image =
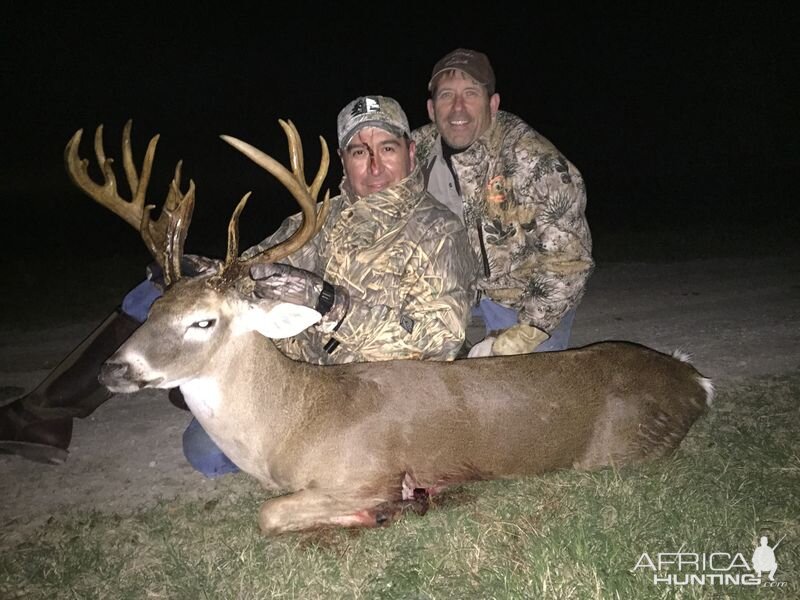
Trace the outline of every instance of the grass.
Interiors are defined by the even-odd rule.
[[[131,514],[70,513],[54,515],[50,522],[25,541],[5,549],[0,560],[0,598],[254,598],[483,598],[736,598],[800,596],[800,396],[800,372],[785,377],[756,379],[720,389],[714,408],[695,425],[679,451],[669,459],[639,467],[583,473],[569,471],[512,481],[478,483],[449,490],[425,516],[407,515],[388,528],[369,530],[333,530],[265,538],[257,532],[256,515],[264,494],[246,475],[229,476],[233,494],[217,502],[170,502]],[[653,584],[650,571],[631,572],[644,551],[655,560],[658,552],[740,552],[749,562],[760,535],[768,535],[771,544],[785,536],[777,550],[779,588],[755,590],[734,585],[677,587]]]

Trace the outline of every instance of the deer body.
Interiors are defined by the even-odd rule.
[[[674,450],[710,400],[713,386],[686,361],[628,342],[606,342],[563,352],[462,360],[449,363],[407,360],[320,367],[288,359],[254,327],[270,319],[269,307],[254,305],[232,288],[220,293],[206,280],[180,280],[154,305],[148,320],[108,362],[101,379],[114,392],[180,385],[190,410],[222,451],[244,471],[257,478],[266,488],[294,492],[265,502],[260,521],[266,533],[305,529],[325,525],[374,525],[381,506],[402,501],[404,478],[433,493],[448,485],[471,480],[527,476],[565,468],[593,469],[611,465],[619,466],[660,457]],[[213,325],[195,330],[186,324],[209,322]]]

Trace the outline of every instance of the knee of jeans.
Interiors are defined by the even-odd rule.
[[[562,335],[552,337],[539,345],[533,352],[547,352],[564,350],[568,348],[569,342],[569,333]]]
[[[574,320],[575,312],[575,308],[566,313],[559,324],[551,333],[550,338],[538,346],[535,350],[537,352],[543,352],[564,350],[568,348],[572,325]]]
[[[184,455],[193,468],[207,477],[211,478],[228,473],[239,472],[238,468],[218,447],[196,419],[192,419],[183,434],[182,442]]]

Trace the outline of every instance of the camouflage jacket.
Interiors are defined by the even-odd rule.
[[[330,200],[330,212],[318,235],[282,262],[314,272],[333,284],[346,287],[350,295],[350,308],[337,331],[328,334],[315,326],[292,338],[275,341],[279,348],[292,358],[316,364],[333,364],[400,359],[452,360],[463,343],[465,328],[475,291],[474,282],[477,265],[463,226],[453,214],[425,191],[423,173],[418,167],[403,181],[381,192],[360,198],[347,192],[346,180],[342,185],[342,194]],[[277,232],[243,254],[249,256],[288,237],[301,223],[301,213],[287,218]],[[323,349],[332,337],[339,343],[331,353]]]
[[[591,254],[591,235],[585,218],[586,194],[582,175],[552,144],[517,116],[499,110],[491,127],[468,149],[450,157],[463,203],[463,217],[473,250],[483,262],[477,282],[479,291],[495,301],[518,310],[519,321],[550,333],[566,312],[578,304],[594,264]],[[433,123],[415,130],[412,135],[417,145],[417,159],[426,172],[426,186],[435,168],[448,170],[442,155],[441,140]]]

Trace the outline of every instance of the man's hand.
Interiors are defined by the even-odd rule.
[[[320,313],[323,318],[319,325],[323,331],[335,331],[348,312],[350,299],[348,291],[340,286],[335,286],[323,280],[323,278],[309,271],[279,263],[258,263],[250,267],[250,276],[255,281],[254,293],[258,298],[269,299],[305,306],[313,309]]]
[[[535,348],[551,337],[547,333],[532,326],[523,324],[517,324],[499,333],[492,347],[492,356],[507,355],[525,354],[533,352]]]
[[[180,261],[182,275],[192,277],[216,273],[222,269],[223,261],[198,255],[190,254],[183,254]]]
[[[287,265],[278,263],[262,263],[251,266],[250,275],[255,282],[254,294],[258,297],[264,299],[271,299],[306,306],[313,309],[317,309],[324,282],[322,278],[312,272]]]
[[[198,255],[190,254],[183,254],[180,259],[180,263],[181,275],[185,277],[195,277],[217,273],[222,269],[223,261]],[[165,288],[163,273],[160,265],[156,262],[152,262],[146,268],[146,273],[147,279],[160,288]]]

